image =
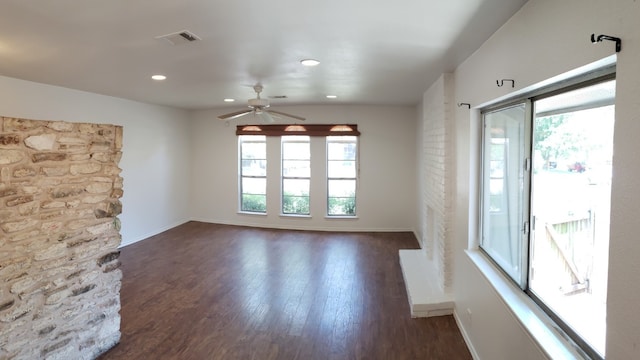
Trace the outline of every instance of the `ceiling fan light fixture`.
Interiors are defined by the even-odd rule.
[[[313,59],[304,59],[299,62],[304,66],[311,67],[319,65],[321,63],[317,60]]]
[[[255,108],[258,109],[268,108],[270,105],[268,99],[254,98],[256,99],[249,99],[248,102],[249,107]]]
[[[263,89],[262,84],[257,84],[253,87],[256,94],[256,98],[248,100],[248,109],[233,112],[225,114],[219,115],[218,119],[226,121],[250,114],[261,119],[266,123],[271,123],[275,122],[274,117],[279,119],[282,116],[288,117],[303,121],[306,118],[275,110],[267,110],[270,105],[268,99],[263,99],[259,96]]]

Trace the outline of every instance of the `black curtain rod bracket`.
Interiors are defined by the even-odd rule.
[[[620,52],[621,50],[621,40],[620,38],[601,34],[596,37],[595,34],[591,34],[591,42],[594,43],[601,42],[604,40],[615,41],[616,45],[616,52]]]
[[[468,107],[469,110],[471,107],[470,103],[458,103],[457,106],[460,107],[464,106]]]
[[[511,82],[513,89],[515,86],[515,80],[511,79],[504,79],[500,80],[496,80],[496,83],[498,87],[500,87],[504,86],[504,82]]]

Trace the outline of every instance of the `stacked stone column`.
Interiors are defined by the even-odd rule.
[[[119,219],[123,182],[118,164],[122,155],[122,126],[0,118],[0,358],[35,359],[39,358],[62,359],[92,359],[115,345],[120,339],[119,293],[121,282],[117,249],[121,241]]]

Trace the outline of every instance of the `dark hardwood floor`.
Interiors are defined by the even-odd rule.
[[[418,247],[412,233],[335,233],[274,230],[190,222],[122,249],[121,257],[123,276],[121,295],[121,343],[103,355],[100,359],[406,359],[472,359],[452,316],[411,319],[397,250]]]

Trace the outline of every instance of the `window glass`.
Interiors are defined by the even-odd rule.
[[[242,170],[242,174],[245,176],[266,176],[266,160],[262,159],[258,160],[259,159],[252,159],[248,160],[241,160]]]
[[[309,195],[311,179],[310,162],[310,136],[282,136],[281,140],[282,156],[282,213],[296,215],[310,215],[310,195]]]
[[[266,213],[266,169],[267,165],[266,154],[266,136],[243,135],[239,137],[240,149],[240,210],[248,212]]]
[[[357,137],[353,136],[327,136],[327,183],[328,205],[327,214],[330,216],[356,216],[357,158]]]
[[[531,237],[531,253],[529,281],[529,289],[549,308],[602,355],[605,349],[606,307],[610,206],[613,142],[615,81],[603,83],[535,101],[533,144],[534,154],[533,159],[534,171],[532,185],[531,209],[535,227]]]
[[[356,137],[350,137],[333,136],[328,138],[328,160],[356,160]]]
[[[328,160],[328,167],[327,171],[330,178],[356,178],[356,164],[355,160],[346,160],[348,161],[340,160]]]
[[[525,258],[526,254],[526,235],[523,231],[526,218],[524,187],[525,170],[524,166],[525,156],[525,113],[526,105],[524,103],[484,114],[484,152],[483,201],[484,207],[481,246],[515,282],[524,288],[526,280]]]

